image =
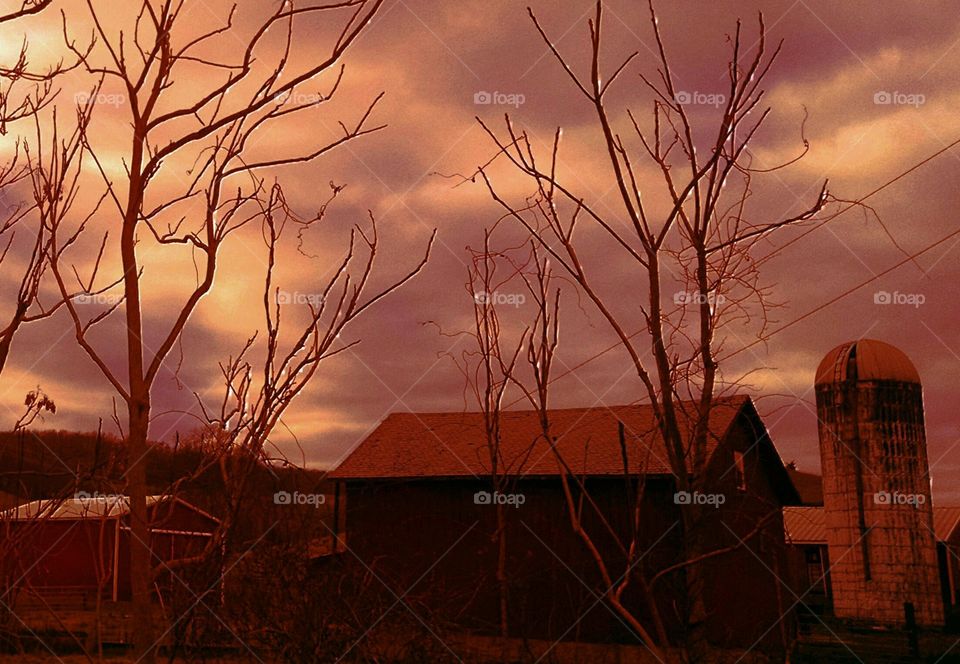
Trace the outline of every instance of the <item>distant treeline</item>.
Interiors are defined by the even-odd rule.
[[[122,493],[124,488],[125,453],[122,440],[114,435],[58,430],[0,432],[0,489],[6,503],[62,496],[75,492]],[[224,508],[223,499],[226,493],[219,463],[209,464],[211,452],[189,438],[179,444],[155,443],[148,458],[147,477],[151,493],[163,493],[179,481],[177,494],[206,509],[216,512]],[[330,493],[321,471],[292,467],[273,467],[260,462],[252,462],[243,492],[251,502],[272,501],[276,492]]]

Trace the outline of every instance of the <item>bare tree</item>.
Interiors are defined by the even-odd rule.
[[[31,165],[25,155],[28,150],[27,143],[18,140],[12,158],[0,167],[0,201],[5,209],[0,220],[0,268],[15,274],[18,284],[12,301],[3,305],[8,308],[0,325],[0,375],[5,368],[13,339],[25,324],[50,317],[63,303],[51,301],[45,308],[39,300],[40,287],[47,264],[46,256],[49,246],[49,238],[36,214],[36,204],[25,197],[20,201],[19,191],[29,181]],[[24,34],[15,63],[0,65],[0,134],[6,134],[12,124],[20,120],[37,119],[42,110],[54,102],[57,92],[55,81],[59,75],[77,66],[76,62],[68,66],[61,61],[41,71],[32,69],[28,58],[29,42]],[[0,29],[11,31],[20,26],[20,19],[39,14],[51,5],[52,0],[26,0],[0,15]],[[24,260],[15,255],[20,248],[14,244],[18,234],[30,237],[31,243]]]
[[[484,250],[474,252],[468,287],[474,297],[475,330],[467,334],[474,346],[455,359],[483,414],[494,490],[507,492],[510,482],[523,478],[526,461],[534,454],[539,440],[546,443],[557,463],[565,507],[573,532],[582,542],[597,567],[601,581],[600,596],[610,604],[627,627],[633,630],[656,656],[662,658],[661,644],[667,643],[666,629],[648,576],[639,568],[644,551],[640,520],[646,477],[635,475],[621,426],[621,447],[626,493],[625,513],[632,515],[630,531],[618,532],[611,523],[608,514],[596,504],[582,477],[575,473],[556,445],[550,410],[552,370],[559,343],[561,289],[556,285],[548,257],[536,241],[531,241],[529,254],[517,258],[517,247],[496,250],[491,247],[492,230],[484,231]],[[529,441],[511,441],[509,456],[502,449],[501,421],[506,407],[524,401],[538,414],[541,435]],[[506,612],[512,573],[509,567],[504,516],[499,512],[496,538],[498,545],[497,577],[501,595],[501,612]],[[519,289],[531,301],[530,314],[505,326],[498,311],[498,294]],[[624,592],[634,584],[642,585],[654,624],[652,630],[642,623],[623,600]],[[617,562],[609,560],[597,543],[598,536],[609,537],[620,546]],[[593,532],[585,524],[585,512],[604,532]],[[502,618],[501,628],[505,636],[507,626]],[[519,391],[519,400],[509,399]]]
[[[57,93],[54,82],[58,75],[77,66],[77,62],[67,65],[62,60],[44,70],[36,70],[31,67],[28,56],[29,52],[29,41],[24,33],[16,60],[11,64],[0,65],[0,134],[6,134],[9,124],[18,120],[35,116],[39,111],[53,102]],[[53,4],[53,0],[23,0],[20,4],[0,13],[0,27],[7,24],[16,25],[24,18],[37,15],[46,10]]]
[[[467,293],[473,305],[474,325],[472,330],[464,333],[473,345],[453,360],[464,377],[466,387],[483,417],[484,439],[489,465],[488,475],[494,495],[508,492],[512,476],[516,475],[522,457],[507,457],[502,450],[502,419],[506,399],[513,382],[518,362],[522,357],[525,335],[520,335],[511,346],[508,337],[502,333],[496,302],[503,287],[513,281],[523,268],[523,261],[517,262],[510,254],[516,250],[494,251],[490,245],[492,231],[485,229],[483,249],[471,252],[471,261],[468,267]],[[495,500],[496,528],[493,537],[497,550],[495,573],[499,597],[499,625],[501,636],[508,637],[510,632],[510,582],[508,566],[507,505]]]
[[[325,361],[354,347],[360,340],[347,341],[343,338],[353,322],[382,300],[416,276],[428,262],[435,232],[427,243],[422,257],[410,269],[379,287],[371,287],[381,242],[372,213],[367,227],[354,226],[342,257],[310,298],[300,305],[306,320],[282,323],[283,300],[275,272],[281,238],[290,225],[300,231],[324,219],[328,206],[343,187],[331,185],[333,193],[316,218],[302,219],[289,208],[279,185],[274,185],[261,203],[263,237],[267,246],[267,262],[264,270],[262,300],[264,343],[258,343],[259,333],[250,337],[240,351],[220,364],[224,391],[218,403],[212,405],[196,392],[201,418],[209,434],[206,457],[194,477],[214,467],[219,473],[226,495],[227,507],[221,523],[206,549],[190,559],[173,561],[164,566],[167,570],[204,559],[222,545],[245,505],[252,473],[259,464],[292,463],[266,444],[297,397],[307,388]]]
[[[341,123],[342,135],[320,145],[291,154],[259,158],[250,148],[262,134],[325,104],[337,90],[344,70],[340,62],[379,7],[383,0],[347,0],[333,3],[279,4],[244,37],[233,30],[233,10],[223,25],[193,37],[181,2],[142,0],[133,25],[116,34],[104,21],[104,8],[89,0],[84,4],[95,32],[91,44],[79,47],[64,21],[63,32],[67,47],[97,81],[91,101],[105,85],[121,89],[126,119],[122,177],[112,171],[95,134],[84,127],[81,144],[103,179],[103,208],[97,212],[98,220],[111,218],[120,238],[117,244],[122,282],[122,296],[89,318],[68,296],[76,289],[91,293],[98,283],[102,257],[113,248],[104,232],[97,255],[77,266],[67,256],[86,220],[69,229],[69,220],[60,214],[47,220],[53,237],[49,265],[73,323],[78,343],[119,395],[126,408],[127,484],[131,510],[131,584],[136,616],[135,650],[147,661],[153,660],[156,644],[150,613],[152,579],[146,505],[146,465],[151,414],[151,394],[161,370],[201,300],[212,290],[221,249],[228,238],[264,216],[263,201],[271,195],[259,173],[286,165],[309,162],[354,139],[382,129],[369,123],[378,95],[351,125]],[[144,279],[151,278],[138,255],[146,242],[188,252],[198,265],[196,284],[159,332],[160,341],[151,348],[144,343],[145,306],[142,295]],[[328,15],[342,25],[325,55],[304,64],[294,51],[294,29],[307,20]],[[122,308],[126,361],[125,373],[114,368],[90,333]],[[326,72],[332,79],[326,92],[300,95],[296,93]],[[270,59],[266,35],[282,34],[280,52]],[[238,37],[245,41],[240,49],[235,46]]]
[[[760,339],[765,335],[769,300],[750,253],[776,231],[814,219],[832,201],[825,182],[808,207],[781,219],[755,221],[749,202],[757,177],[796,162],[806,151],[785,163],[754,167],[749,146],[771,111],[762,107],[765,79],[781,46],[768,53],[762,14],[755,48],[743,48],[739,21],[733,39],[725,93],[710,130],[696,126],[675,79],[651,0],[648,12],[657,47],[658,78],[639,77],[653,96],[651,119],[644,126],[630,110],[614,113],[607,105],[608,93],[639,53],[630,54],[608,76],[601,73],[603,4],[599,2],[590,23],[590,73],[582,77],[554,45],[531,10],[532,23],[579,94],[592,107],[620,209],[610,212],[561,177],[559,127],[545,158],[535,151],[533,138],[506,118],[505,131],[497,132],[479,120],[499,151],[493,161],[504,159],[532,184],[533,196],[519,203],[505,199],[493,182],[492,161],[477,171],[492,196],[591,303],[610,327],[643,387],[643,400],[650,402],[679,492],[703,490],[710,437],[710,417],[719,397],[738,382],[722,375],[719,362],[729,326],[753,326]],[[704,647],[703,560],[714,553],[702,534],[705,511],[695,506],[681,511],[685,535],[681,560],[686,586],[682,619],[688,627],[689,655],[695,659]],[[635,270],[622,276],[636,295],[633,309],[603,291],[588,264],[591,251],[579,229],[580,221],[592,225]],[[546,393],[553,339],[548,332],[556,315],[541,304],[537,349],[537,400],[544,416],[544,433],[549,437]],[[611,603],[649,643],[657,640],[618,603],[617,583],[611,577]],[[645,161],[660,178],[644,178],[640,164]],[[633,139],[624,139],[616,126],[624,122]],[[654,189],[667,204],[656,205]],[[641,329],[630,330],[637,319]]]
[[[31,315],[30,310],[36,299],[42,275],[46,265],[43,252],[45,243],[44,233],[41,229],[37,231],[31,254],[25,265],[14,267],[20,274],[19,284],[12,302],[12,310],[5,319],[5,325],[0,331],[0,374],[5,367],[14,337],[23,324],[35,319],[37,315]],[[6,268],[17,232],[27,226],[28,219],[34,207],[25,202],[12,203],[6,214],[6,218],[0,224],[0,238],[3,242],[0,265]],[[18,145],[16,155],[0,169],[0,191],[5,195],[12,195],[12,190],[29,175],[27,169],[20,164],[21,145]]]

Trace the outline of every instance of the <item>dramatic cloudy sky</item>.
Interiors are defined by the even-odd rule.
[[[381,281],[415,264],[432,229],[439,229],[432,259],[420,276],[350,329],[346,336],[362,343],[328,363],[285,419],[309,464],[331,465],[366,435],[388,412],[399,410],[455,410],[471,404],[450,355],[459,356],[464,342],[446,335],[471,324],[471,299],[464,286],[468,251],[501,213],[482,186],[439,175],[468,174],[495,153],[474,117],[497,124],[506,112],[543,147],[557,126],[563,126],[562,171],[571,186],[614,218],[622,217],[589,103],[579,97],[532,27],[524,3],[388,0],[348,56],[339,101],[301,120],[279,125],[252,146],[258,155],[285,154],[331,135],[339,119],[357,118],[367,100],[384,91],[374,119],[390,127],[312,163],[276,171],[292,202],[305,213],[321,204],[331,180],[347,185],[322,229],[308,233],[309,261],[290,242],[282,248],[280,277],[287,292],[311,294],[342,248],[343,230],[372,210],[382,229]],[[960,17],[949,0],[914,3],[811,0],[661,2],[660,23],[681,90],[700,100],[724,91],[730,35],[741,17],[747,46],[755,42],[757,10],[763,10],[771,41],[784,40],[783,51],[766,83],[772,118],[754,146],[756,165],[766,166],[799,153],[801,122],[811,148],[805,158],[788,169],[756,179],[752,219],[772,221],[807,205],[826,177],[834,194],[849,200],[864,195],[960,137]],[[746,390],[754,396],[783,457],[810,471],[819,467],[812,377],[820,357],[844,340],[868,335],[898,345],[914,360],[924,381],[929,444],[935,494],[941,501],[960,502],[960,439],[955,406],[960,360],[956,291],[960,237],[954,237],[895,270],[887,269],[955,230],[960,176],[960,150],[953,149],[869,199],[890,235],[874,217],[853,210],[797,240],[764,266],[763,281],[784,306],[773,312],[773,327],[792,321],[860,284],[865,286],[728,361],[723,368],[729,377],[750,373]],[[155,389],[152,437],[165,440],[196,425],[194,391],[211,398],[218,386],[217,363],[236,351],[261,322],[256,300],[263,267],[263,242],[251,232],[227,247],[212,295],[204,300]],[[111,413],[112,390],[77,347],[67,320],[58,315],[21,333],[0,386],[0,411],[11,424],[26,391],[40,384],[60,407],[42,426],[90,430]],[[606,3],[606,67],[613,69],[629,52],[640,52],[611,93],[610,109],[619,127],[627,123],[626,108],[646,115],[651,100],[638,75],[655,75],[653,34],[643,2]],[[555,384],[556,405],[581,406],[635,402],[644,394],[618,349],[575,369]],[[148,337],[157,338],[194,277],[189,254],[154,247],[143,238]],[[533,8],[558,48],[584,73],[591,2],[535,2]],[[595,312],[570,300],[563,311],[562,366],[575,367],[612,343],[613,337]],[[625,306],[642,291],[641,274],[607,246],[586,249],[604,287]],[[106,98],[98,108],[93,140],[104,153],[123,153],[125,107]],[[7,28],[5,37],[29,30],[36,58],[55,57],[62,41],[59,25],[43,17]],[[319,58],[326,50],[330,24],[316,24],[296,34],[297,58]],[[229,5],[188,0],[187,33],[223,20]],[[220,52],[231,55],[254,18],[254,3],[240,3],[235,39],[226,33]],[[95,339],[114,365],[122,368],[123,347],[109,322]],[[64,78],[64,107],[90,80],[75,72]],[[512,195],[523,196],[524,185],[499,170],[497,184]],[[697,122],[717,121],[712,106],[701,104],[692,111]],[[297,459],[300,454],[284,430],[276,443]],[[876,304],[880,290],[914,303]],[[515,105],[474,103],[481,92]],[[203,83],[199,76],[176,82],[187,92]],[[727,341],[729,351],[751,343],[744,335]],[[18,39],[5,38],[4,58],[12,58]],[[8,293],[14,276],[4,268],[0,285]],[[9,155],[17,128],[2,139]],[[787,231],[779,241],[791,241],[803,231]],[[109,227],[114,221],[104,215],[93,222]]]

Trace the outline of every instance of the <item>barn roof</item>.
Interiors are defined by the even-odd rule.
[[[491,472],[483,416],[481,412],[413,413],[391,413],[329,476],[336,479],[437,478],[477,477]],[[657,428],[653,409],[648,405],[618,406],[551,410],[550,417],[558,451],[573,473],[591,476],[623,475],[623,462],[617,424],[623,422],[632,474],[672,474],[665,446]],[[514,476],[554,476],[559,474],[559,463],[549,446],[542,438],[538,412],[530,409],[503,412],[500,472]],[[753,410],[749,397],[739,396],[719,400],[711,412],[709,451],[710,455],[746,406]],[[691,429],[691,421],[683,419],[683,427]]]
[[[960,511],[960,507],[936,507],[935,505],[933,514],[934,528],[938,541],[951,542],[956,542],[960,537]]]
[[[783,508],[784,526],[787,543],[794,544],[826,544],[825,512],[823,506],[789,506]],[[960,507],[940,507],[934,506],[933,511],[934,532],[938,542],[956,541],[960,534],[958,527],[960,523]]]
[[[826,544],[825,516],[823,508],[819,506],[786,506],[783,510],[785,537],[788,544]]]
[[[32,501],[4,511],[0,513],[0,520],[15,520],[42,519],[65,520],[96,519],[111,519],[126,515],[130,512],[129,499],[126,495],[112,494],[88,494],[80,493],[73,497],[64,499],[44,499]],[[199,508],[177,497],[166,495],[147,495],[147,507],[173,500],[213,521],[219,521]]]

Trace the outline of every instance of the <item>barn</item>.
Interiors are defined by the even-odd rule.
[[[43,597],[72,598],[81,605],[96,597],[114,601],[125,601],[130,599],[130,557],[129,498],[119,495],[80,492],[72,497],[60,500],[37,500],[0,512],[0,532],[6,545],[5,572],[19,579],[20,592]],[[216,518],[177,496],[148,496],[148,512],[150,520],[151,546],[157,561],[169,561],[201,551],[207,544],[218,523]]]
[[[617,540],[626,541],[634,522],[633,497],[641,489],[638,541],[644,553],[637,563],[647,578],[676,563],[682,539],[681,514],[685,500],[679,497],[652,408],[643,405],[552,410],[550,417],[557,455],[543,439],[537,411],[509,411],[502,414],[499,469],[507,485],[500,484],[499,502],[506,505],[506,550],[500,554],[490,458],[482,413],[395,413],[388,416],[329,476],[336,481],[334,508],[340,548],[371,567],[392,592],[460,630],[481,634],[502,632],[497,556],[505,556],[508,579],[508,635],[535,639],[636,643],[639,637],[601,600],[605,588],[594,559],[572,528],[561,480],[561,461],[587,488],[579,497],[584,527],[597,534],[597,545],[620,579],[627,557],[618,557]],[[792,635],[788,563],[783,534],[782,506],[799,504],[799,496],[751,400],[745,396],[720,400],[711,413],[707,471],[710,490],[723,496],[705,521],[716,550],[730,549],[706,561],[707,634],[718,645],[781,649]],[[624,594],[624,602],[644,625],[659,611],[671,640],[679,636],[676,609],[682,571],[663,576],[657,593],[644,594],[634,583]]]

